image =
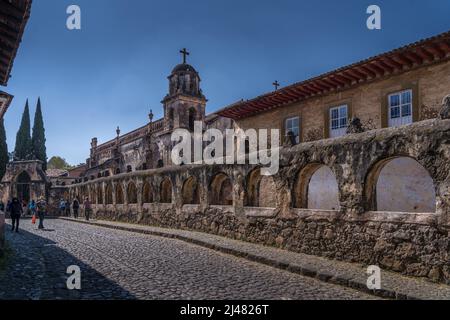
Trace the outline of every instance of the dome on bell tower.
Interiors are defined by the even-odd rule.
[[[176,66],[169,77],[169,97],[171,97],[179,94],[191,96],[196,97],[202,97],[202,93],[200,87],[200,82],[201,80],[197,71],[189,64],[184,63]]]
[[[194,97],[203,98],[202,92],[200,88],[200,84],[201,80],[198,73],[192,65],[186,63],[186,57],[190,54],[185,48],[179,52],[183,55],[183,63],[179,64],[172,70],[171,75],[168,77],[169,81],[169,95],[165,98],[170,98],[179,95],[184,95]]]
[[[183,62],[175,67],[168,78],[169,80],[169,92],[163,100],[165,125],[166,130],[170,130],[178,128],[187,128],[191,129],[196,121],[204,121],[205,117],[205,112],[207,100],[203,94],[200,85],[201,80],[199,75],[195,68],[186,62],[186,58],[189,54],[188,50],[184,49],[179,52],[183,55]]]
[[[186,63],[183,63],[178,65],[172,70],[172,74],[178,73],[181,72],[192,72],[198,74],[196,70],[190,65]]]

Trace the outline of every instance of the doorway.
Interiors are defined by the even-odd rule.
[[[17,184],[17,197],[18,197],[20,201],[24,201],[27,203],[31,200],[30,191],[31,179],[28,173],[24,171],[18,176],[16,184]]]

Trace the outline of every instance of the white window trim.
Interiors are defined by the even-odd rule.
[[[292,130],[288,130],[288,122],[290,121],[297,120],[298,122],[298,128],[297,126],[298,131],[298,135],[296,137],[296,143],[299,144],[300,142],[300,132],[301,126],[300,117],[296,116],[298,117],[294,117],[288,118],[285,120],[285,134],[287,137],[288,132]],[[296,128],[294,127],[290,126],[292,127],[290,128]]]
[[[413,94],[414,94],[412,89],[405,89],[407,90],[403,90],[389,94],[387,98],[388,100],[388,126],[391,127],[406,125],[413,123],[413,115],[414,109],[413,111],[414,105],[413,103],[414,99]],[[391,101],[391,97],[393,97],[394,96],[399,96],[399,104],[398,106],[400,110],[400,117],[396,118],[391,118],[391,108],[392,110]],[[402,114],[403,106],[407,105],[409,104],[411,107],[411,114],[407,116],[403,116]],[[403,103],[402,98],[402,94],[408,92],[410,93],[411,100],[410,103]]]
[[[345,135],[346,133],[349,122],[349,117],[348,119],[349,113],[349,108],[348,104],[343,104],[333,107],[332,106],[329,110],[329,127],[330,137],[333,138],[339,137]],[[340,110],[345,107],[346,109],[346,124],[345,126],[341,126],[340,122],[342,121],[340,120],[345,118],[340,116]],[[333,120],[338,120],[339,122],[339,128],[335,129],[333,129]],[[337,119],[333,119],[332,114],[334,110],[338,110],[339,115]]]

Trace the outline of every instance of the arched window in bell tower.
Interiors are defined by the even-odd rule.
[[[168,111],[168,119],[171,121],[175,120],[174,119],[174,112],[172,108],[171,107]]]
[[[192,109],[189,109],[188,118],[189,116],[188,123],[189,129],[190,131],[194,131],[195,127],[196,115],[196,110],[194,108],[190,108]]]

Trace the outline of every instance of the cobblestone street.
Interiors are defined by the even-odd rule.
[[[22,231],[18,234],[11,233],[8,224],[6,236],[9,249],[8,260],[0,274],[0,299],[252,299],[373,299],[373,297],[354,290],[323,282],[220,253],[181,241],[81,224],[59,220],[46,220],[46,231],[38,231],[28,219],[21,222]],[[71,264],[81,267],[82,289],[78,291],[71,291],[66,288],[67,275],[66,270]]]

